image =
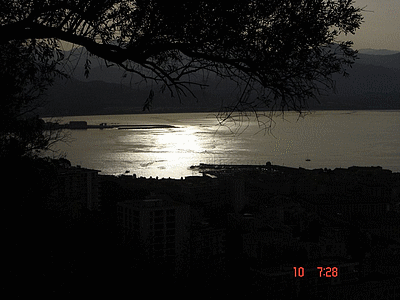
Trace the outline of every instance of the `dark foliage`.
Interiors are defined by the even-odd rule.
[[[45,123],[33,114],[37,108],[44,104],[41,97],[52,82],[56,76],[64,76],[63,73],[57,70],[57,66],[63,57],[61,53],[54,50],[53,46],[43,41],[30,40],[28,41],[10,41],[0,44],[0,81],[2,84],[0,107],[0,157],[7,160],[13,157],[13,159],[24,156],[32,156],[38,151],[48,149],[52,142],[60,137],[60,132],[56,131],[45,131]]]
[[[340,42],[336,39],[341,34],[355,33],[362,21],[361,9],[354,7],[352,0],[289,0],[257,1],[253,0],[213,1],[159,1],[155,0],[125,1],[106,0],[100,1],[80,1],[60,0],[56,1],[20,0],[0,4],[0,43],[15,40],[39,39],[48,38],[54,41],[67,41],[86,48],[93,55],[103,58],[110,64],[115,64],[128,71],[140,74],[146,80],[153,80],[161,84],[161,90],[169,90],[172,96],[191,95],[193,85],[205,87],[206,77],[211,72],[222,78],[230,78],[238,83],[238,99],[228,107],[226,117],[232,117],[232,112],[276,109],[301,111],[307,107],[307,101],[325,88],[333,88],[332,74],[337,72],[346,75],[346,67],[351,66],[357,53],[351,49],[351,41]],[[90,69],[90,55],[86,59],[86,76]],[[147,101],[145,107],[149,107],[151,101]]]

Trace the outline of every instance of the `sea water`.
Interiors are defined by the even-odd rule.
[[[178,178],[198,174],[189,167],[201,163],[230,164],[245,164],[264,165],[268,162],[278,165],[311,169],[320,168],[346,168],[352,166],[378,166],[400,173],[400,111],[316,111],[305,115],[290,112],[273,116],[272,120],[265,116],[261,116],[257,119],[254,115],[227,120],[221,124],[215,113],[140,114],[134,115],[105,115],[64,117],[59,120],[64,123],[71,121],[85,121],[89,124],[97,125],[103,123],[122,125],[148,124],[153,125],[173,125],[175,128],[141,129],[102,129],[68,130],[71,138],[70,144],[58,143],[55,148],[75,165],[99,170],[101,174],[135,174],[139,177]]]

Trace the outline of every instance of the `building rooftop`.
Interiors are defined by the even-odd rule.
[[[175,201],[166,196],[164,197],[158,197],[146,199],[138,200],[128,200],[123,202],[119,202],[118,204],[123,206],[141,208],[146,208],[161,207],[165,208],[170,207],[184,206],[185,204]]]
[[[65,168],[60,168],[57,170],[59,174],[68,174],[85,173],[98,173],[102,171],[98,170],[85,168],[83,168],[79,165],[76,165],[78,166],[74,166]]]

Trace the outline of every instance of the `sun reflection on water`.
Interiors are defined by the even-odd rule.
[[[192,126],[183,127],[168,129],[161,129],[137,131],[124,131],[117,141],[120,146],[120,151],[117,153],[114,152],[115,160],[119,161],[119,167],[141,176],[153,170],[155,174],[160,177],[170,177],[177,178],[181,177],[182,169],[188,168],[192,165],[200,163],[208,145],[207,140],[197,127]],[[125,162],[122,167],[121,162]]]
[[[155,143],[157,147],[167,152],[175,153],[178,158],[181,153],[198,153],[204,151],[201,141],[197,135],[195,129],[190,127],[188,128],[182,128],[160,132],[155,137]]]

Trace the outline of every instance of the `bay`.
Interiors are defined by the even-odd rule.
[[[346,168],[352,166],[378,166],[400,173],[400,111],[315,111],[304,116],[291,112],[274,116],[270,124],[268,117],[253,118],[243,118],[237,122],[227,121],[221,126],[213,113],[142,114],[132,115],[106,115],[63,117],[60,122],[65,123],[72,121],[85,121],[92,126],[102,123],[125,125],[143,125],[151,124],[176,126],[172,128],[142,129],[103,129],[69,130],[72,141],[68,144],[60,143],[56,145],[57,150],[66,155],[73,165],[100,170],[100,174],[119,175],[128,172],[139,177],[179,178],[199,174],[189,168],[200,163],[231,164],[244,164],[265,165],[268,161],[275,165],[282,165],[296,168],[301,167],[309,169],[322,168],[332,169],[341,167]],[[266,131],[259,127],[260,122],[266,122],[272,127]]]

